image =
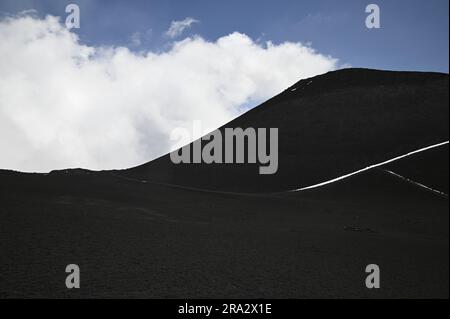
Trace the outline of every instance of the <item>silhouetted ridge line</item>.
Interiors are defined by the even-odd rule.
[[[279,160],[278,171],[272,175],[259,175],[258,164],[173,164],[168,154],[145,164],[126,170],[114,171],[118,175],[193,188],[233,192],[275,192],[306,187],[326,181],[403,154],[448,140],[448,98],[448,74],[435,73],[383,71],[363,69],[344,69],[300,81],[278,95],[220,128],[223,135],[225,128],[279,128]]]

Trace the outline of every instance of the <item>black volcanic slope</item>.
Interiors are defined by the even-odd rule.
[[[448,144],[437,148],[428,150],[425,152],[415,154],[400,161],[389,163],[391,164],[385,166],[385,168],[414,181],[448,194],[449,188],[449,148]]]
[[[277,173],[272,175],[258,175],[258,164],[227,165],[221,164],[173,164],[168,155],[143,165],[116,173],[134,178],[198,188],[245,192],[265,192],[282,191],[313,185],[420,148],[448,140],[449,86],[448,74],[380,71],[363,69],[344,69],[300,81],[277,96],[248,112],[221,128],[230,127],[279,128],[279,168]]]
[[[449,298],[449,230],[448,197],[437,195],[387,171],[392,171],[409,179],[442,190],[448,189],[448,145],[429,150],[321,187],[303,191],[268,193],[308,185],[432,144],[448,140],[448,76],[443,74],[386,72],[363,70],[343,70],[297,83],[295,92],[288,90],[229,124],[233,126],[280,127],[280,169],[278,174],[264,177],[255,174],[256,167],[242,166],[174,165],[165,157],[131,170],[94,172],[85,170],[66,170],[43,174],[29,174],[0,170],[0,298],[34,297],[167,298],[312,298],[316,297],[391,298]],[[81,267],[81,288],[69,290],[65,288],[65,266],[74,263]],[[381,289],[365,288],[365,266],[374,263],[381,268]],[[231,192],[240,190],[257,193],[250,194]],[[195,190],[194,187],[223,191]]]
[[[0,171],[0,297],[75,297],[202,298],[297,298],[332,297],[381,298],[402,297],[448,298],[449,263],[448,200],[414,186],[378,168],[329,185],[307,191],[275,194],[245,195],[196,191],[120,178],[108,173],[73,171],[50,174],[28,174]],[[77,263],[81,269],[81,290],[65,289],[65,265]],[[379,265],[382,273],[381,289],[365,289],[365,266],[372,263]]]

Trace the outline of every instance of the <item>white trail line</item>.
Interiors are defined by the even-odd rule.
[[[423,184],[410,179],[394,172],[390,170],[385,170],[387,169],[383,170],[387,172],[390,174],[408,182],[432,192],[440,195],[445,197],[449,196],[447,194],[443,192],[432,188]]]
[[[395,161],[424,151],[438,147],[449,144],[449,141],[446,141],[416,150],[408,153],[388,160],[383,162],[372,165],[356,171],[336,178],[320,183],[305,187],[297,189],[291,190],[290,192],[302,191],[315,188],[336,182],[352,176],[366,171],[375,168]]]

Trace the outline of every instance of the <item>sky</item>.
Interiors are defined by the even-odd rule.
[[[329,0],[281,1],[138,1],[98,0],[69,1],[31,0],[0,0],[0,150],[0,168],[42,172],[71,167],[95,169],[125,168],[140,164],[173,150],[176,142],[171,139],[171,132],[178,127],[190,127],[194,121],[200,121],[206,131],[216,128],[283,90],[301,79],[345,67],[361,67],[381,69],[448,72],[448,0],[342,1]],[[80,9],[80,27],[68,30],[64,24],[67,14],[64,9],[71,3],[77,4]],[[380,7],[380,28],[368,29],[365,23],[367,15],[365,8],[372,2]]]
[[[51,14],[64,17],[64,9],[69,2],[79,4],[81,11],[82,27],[77,31],[83,42],[93,44],[130,45],[130,38],[136,31],[144,36],[140,48],[161,50],[165,49],[166,39],[162,36],[172,21],[191,17],[198,20],[188,31],[189,34],[199,34],[206,39],[213,40],[235,31],[243,33],[254,39],[278,43],[286,41],[309,43],[321,53],[337,57],[343,62],[356,67],[365,67],[382,69],[448,72],[449,36],[448,20],[449,0],[443,0],[367,0],[346,0],[342,1],[328,0],[307,0],[269,1],[265,0],[249,1],[232,0],[224,1],[180,1],[166,0],[158,1],[138,0],[130,1],[118,0],[48,1],[36,0],[1,0],[0,5],[0,12],[15,13],[29,9],[36,9],[40,15]],[[381,13],[381,28],[368,30],[364,23],[366,18],[365,7],[372,2],[380,6]]]

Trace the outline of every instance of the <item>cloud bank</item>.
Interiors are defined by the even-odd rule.
[[[81,44],[76,35],[65,28],[56,17],[48,16],[42,19],[27,15],[2,19],[0,26],[0,169],[46,172],[55,169],[78,167],[93,169],[125,168],[146,162],[171,151],[170,131],[176,127],[191,127],[194,120],[200,120],[205,127],[216,128],[240,114],[243,106],[270,98],[301,78],[313,76],[337,68],[337,60],[319,54],[312,49],[299,43],[259,44],[244,34],[235,32],[211,42],[197,36],[173,43],[167,51],[134,53],[125,47],[98,47]]]

